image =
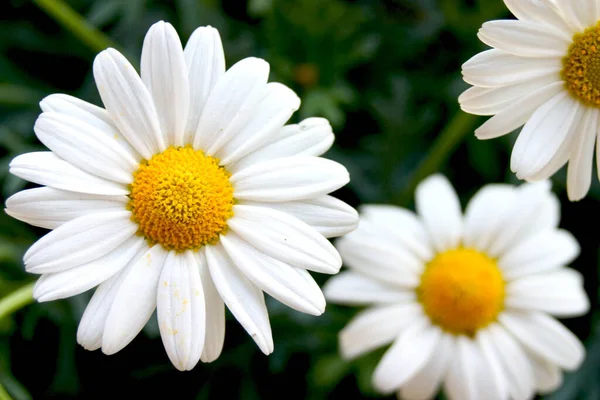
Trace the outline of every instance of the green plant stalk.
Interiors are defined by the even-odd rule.
[[[0,400],[13,400],[12,398],[2,385],[0,382]]]
[[[34,301],[33,296],[33,289],[35,282],[31,282],[26,284],[18,289],[9,294],[0,300],[0,320],[10,315],[16,311],[30,304]]]
[[[109,47],[118,48],[118,46],[114,44],[110,38],[94,27],[62,0],[33,0],[37,5],[41,9],[95,52],[99,52]]]
[[[447,160],[451,154],[465,137],[473,132],[477,117],[473,115],[465,113],[459,110],[441,133],[439,134],[426,157],[420,163],[413,174],[408,184],[400,194],[397,199],[398,204],[405,206],[409,203],[419,182],[428,176],[438,171]]]

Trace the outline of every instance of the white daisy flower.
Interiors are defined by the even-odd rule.
[[[172,25],[161,21],[150,28],[143,43],[140,77],[126,59],[114,48],[101,52],[94,61],[93,72],[105,109],[66,95],[54,94],[41,101],[42,112],[35,125],[36,136],[52,151],[23,154],[10,163],[12,174],[45,187],[22,191],[8,199],[6,212],[15,218],[52,231],[35,243],[24,256],[26,271],[42,275],[34,289],[34,297],[42,302],[73,296],[98,286],[80,322],[77,339],[82,346],[112,354],[124,348],[140,331],[156,308],[163,345],[172,363],[180,370],[191,370],[201,358],[205,363],[217,359],[224,343],[225,304],[266,355],[273,351],[273,341],[263,291],[296,310],[319,316],[325,309],[325,298],[308,271],[332,274],[340,270],[341,257],[326,237],[340,236],[356,227],[357,211],[327,194],[348,183],[348,172],[342,165],[319,157],[331,146],[334,138],[328,121],[313,117],[295,125],[284,125],[301,102],[294,92],[280,83],[267,83],[269,63],[257,58],[245,58],[226,71],[223,50],[218,32],[209,26],[195,30],[184,50]]]
[[[367,205],[362,208],[360,224],[356,231],[337,241],[337,248],[350,269],[329,280],[324,289],[327,300],[349,305],[372,306],[359,314],[340,332],[340,349],[345,358],[353,358],[380,347],[392,343],[374,371],[373,380],[375,388],[385,394],[397,392],[399,398],[412,400],[433,398],[442,384],[447,397],[456,400],[531,399],[535,394],[552,391],[561,384],[562,370],[576,370],[584,357],[584,349],[578,338],[551,316],[567,317],[585,314],[589,308],[589,302],[582,286],[582,276],[574,270],[563,266],[579,255],[579,244],[569,232],[559,229],[559,201],[550,191],[548,181],[516,187],[504,184],[489,185],[480,190],[469,203],[463,218],[458,197],[448,181],[443,176],[433,176],[422,182],[416,190],[417,215],[399,207],[383,205]]]
[[[463,79],[473,86],[459,97],[461,108],[468,113],[493,117],[476,130],[475,134],[480,139],[490,139],[507,134],[524,125],[512,151],[511,168],[521,180],[535,181],[548,178],[568,162],[567,192],[572,201],[582,199],[588,193],[592,177],[594,146],[599,128],[600,110],[600,2],[592,0],[504,0],[506,5],[519,20],[498,20],[484,23],[478,34],[479,39],[493,48],[476,55],[462,66]],[[597,161],[600,169],[600,142],[597,142]]]

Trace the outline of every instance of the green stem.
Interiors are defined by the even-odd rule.
[[[412,198],[415,190],[420,181],[432,174],[438,171],[458,145],[468,134],[473,133],[474,126],[477,120],[477,117],[463,112],[459,110],[441,133],[437,137],[428,154],[420,163],[413,174],[411,179],[408,184],[398,197],[397,202],[402,205],[408,204]]]
[[[61,0],[33,0],[41,9],[54,19],[66,29],[70,31],[71,33],[94,51],[99,52],[109,47],[118,48],[111,40],[111,39],[90,24],[79,14],[68,5]]]
[[[2,385],[0,382],[0,400],[13,400],[12,398],[6,390]]]
[[[16,311],[26,306],[34,301],[33,296],[33,289],[35,282],[31,282],[23,286],[9,294],[0,300],[0,320],[10,315]]]

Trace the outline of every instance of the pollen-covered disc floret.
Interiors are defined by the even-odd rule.
[[[504,282],[500,271],[493,259],[482,253],[472,249],[459,248],[440,253],[433,260],[428,263],[422,276],[420,285],[417,291],[418,297],[431,321],[439,326],[444,330],[451,333],[473,336],[477,330],[486,326],[495,320],[502,308],[504,299]]]
[[[131,186],[130,205],[134,221],[139,224],[139,232],[152,242],[162,245],[165,249],[181,251],[199,248],[204,245],[218,241],[219,234],[226,228],[227,220],[233,215],[233,188],[229,180],[230,175],[223,167],[219,166],[218,160],[190,147],[171,147],[141,164],[134,176],[134,180]]]
[[[561,73],[568,90],[572,95],[590,106],[600,107],[600,21],[599,23],[585,30],[584,32],[575,34],[567,55],[563,60],[564,67]]]

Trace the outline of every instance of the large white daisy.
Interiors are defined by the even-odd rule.
[[[531,181],[546,179],[568,162],[567,192],[570,200],[579,200],[587,194],[592,179],[594,145],[599,127],[600,111],[600,2],[593,0],[504,0],[506,5],[519,20],[498,20],[484,23],[478,34],[481,41],[494,48],[476,55],[462,66],[463,79],[473,86],[459,97],[461,108],[468,113],[494,116],[475,131],[479,139],[489,139],[507,134],[524,124],[512,151],[511,168],[519,178]],[[597,147],[597,161],[600,169],[600,140]]]
[[[504,184],[488,185],[481,189],[468,204],[463,218],[457,194],[443,176],[433,176],[421,183],[416,192],[417,215],[399,207],[383,205],[362,206],[360,227],[336,243],[345,263],[350,269],[329,280],[324,289],[327,300],[349,305],[367,305],[371,307],[356,316],[340,333],[340,347],[344,357],[353,358],[392,342],[373,374],[374,387],[385,394],[397,391],[399,398],[412,400],[433,398],[442,384],[449,398],[456,400],[531,399],[535,392],[551,392],[561,384],[562,369],[573,370],[579,366],[584,356],[584,348],[578,339],[552,316],[567,317],[585,314],[589,308],[589,301],[582,287],[582,277],[577,271],[563,266],[579,255],[579,245],[569,232],[557,228],[559,221],[559,202],[549,190],[548,181],[516,187]]]
[[[269,64],[258,58],[245,58],[226,71],[222,45],[217,31],[209,26],[195,30],[184,50],[172,25],[160,21],[149,29],[143,44],[140,75],[118,51],[109,48],[97,55],[92,69],[105,109],[63,94],[50,95],[41,102],[42,113],[35,124],[35,135],[52,151],[23,154],[10,162],[11,173],[45,187],[22,191],[8,199],[6,212],[17,219],[53,230],[33,245],[24,256],[26,271],[42,275],[34,289],[34,298],[46,301],[77,295],[98,285],[78,327],[77,341],[86,348],[112,354],[122,349],[138,334],[156,308],[163,346],[174,366],[183,371],[193,368],[200,359],[207,362],[218,358],[224,342],[225,304],[266,355],[273,351],[273,341],[263,291],[296,310],[315,315],[323,313],[326,299],[308,271],[332,274],[339,270],[342,258],[326,238],[352,231],[357,223],[357,214],[351,207],[327,194],[349,182],[348,172],[341,164],[318,157],[333,144],[332,128],[325,119],[310,118],[298,124],[283,126],[301,102],[294,92],[280,83],[267,83]]]

